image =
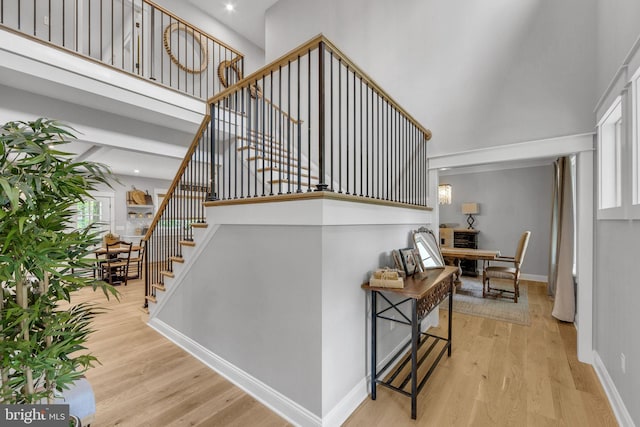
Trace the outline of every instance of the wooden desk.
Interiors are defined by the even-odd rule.
[[[484,262],[494,260],[500,255],[500,251],[493,250],[462,248],[454,248],[442,247],[441,250],[443,257],[452,260],[454,264],[459,269],[454,280],[457,287],[461,286],[461,282],[460,277],[462,273],[460,265],[460,260],[466,259],[467,260],[482,260],[484,269]]]
[[[462,259],[481,260],[493,260],[500,255],[500,251],[494,250],[477,249],[463,248],[452,248],[442,247],[441,250],[443,257],[448,258]]]
[[[417,412],[417,396],[427,381],[446,350],[448,355],[451,356],[453,283],[452,278],[457,269],[451,266],[447,266],[405,278],[405,288],[399,289],[370,287],[368,283],[362,285],[363,289],[371,292],[371,399],[376,400],[376,388],[379,384],[411,398],[411,418],[416,420]],[[380,371],[377,371],[377,318],[383,319],[410,326],[411,330],[411,337]],[[421,321],[448,296],[449,299],[448,334],[446,338],[434,335],[421,331]],[[418,380],[418,368],[428,358],[424,356],[418,360],[418,349],[428,341],[432,344],[425,351],[428,355],[439,341],[447,342],[435,358],[422,379]],[[380,376],[403,354],[410,344],[410,357],[397,365],[387,381]],[[410,372],[406,376],[399,387],[392,384],[410,360],[411,365]],[[393,304],[383,293],[394,294],[404,299]],[[410,320],[400,309],[401,305],[410,302]],[[390,306],[378,311],[377,298],[385,300]],[[385,313],[395,311],[395,319]],[[405,390],[410,384],[410,391]]]

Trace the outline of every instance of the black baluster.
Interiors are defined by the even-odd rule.
[[[342,93],[341,89],[342,85],[342,60],[340,57],[338,60],[338,129],[338,176],[338,193],[342,193],[342,98]]]

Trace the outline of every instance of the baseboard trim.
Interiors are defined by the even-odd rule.
[[[162,335],[174,343],[275,412],[296,426],[324,427],[342,425],[348,418],[369,395],[371,378],[369,373],[357,383],[351,391],[341,399],[327,415],[321,418],[264,383],[245,372],[157,318],[157,316],[149,320],[148,325]],[[377,363],[379,370],[397,353],[410,337],[408,334],[388,355]],[[437,326],[437,322],[429,316],[422,321],[423,330],[433,326]],[[399,358],[387,371],[391,370],[402,360]]]
[[[548,281],[548,276],[544,275],[530,274],[524,274],[524,272],[521,276],[521,280],[527,281],[530,282],[540,282],[545,285]]]
[[[361,379],[351,391],[325,416],[323,417],[322,424],[323,427],[341,426],[348,418],[368,396],[368,377],[366,377]]]
[[[240,388],[294,425],[319,427],[323,425],[321,418],[306,409],[269,386],[240,369],[183,334],[157,318],[152,318],[148,324],[155,330]]]
[[[354,387],[328,414],[323,417],[322,422],[322,426],[330,427],[342,425],[351,415],[365,399],[369,398],[371,379],[370,374],[366,374]],[[392,356],[396,354],[410,338],[410,333],[400,341],[400,343],[383,359],[377,362],[377,368],[378,370],[388,363]],[[438,326],[438,317],[429,315],[422,322],[422,330],[426,330],[430,327]],[[386,372],[392,371],[399,362],[403,359],[399,358],[393,365],[388,368]]]
[[[597,351],[593,351],[593,365],[596,373],[602,385],[610,403],[619,425],[623,427],[636,427],[614,383]]]

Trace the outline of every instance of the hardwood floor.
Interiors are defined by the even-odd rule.
[[[379,386],[377,400],[366,399],[346,422],[345,426],[534,426],[560,425],[575,426],[617,426],[616,420],[592,366],[578,362],[576,352],[576,332],[573,325],[560,322],[551,317],[552,301],[546,296],[546,287],[532,284],[528,288],[531,326],[524,326],[456,313],[453,314],[453,348],[451,358],[442,360],[418,398],[418,417],[415,422],[410,419],[410,399]],[[441,324],[446,332],[447,314],[443,309],[440,313]]]
[[[84,288],[72,301],[94,301],[109,311],[97,316],[94,325],[95,332],[91,336],[87,347],[101,362],[85,374],[94,389],[97,409],[94,427],[119,426],[141,427],[180,426],[284,426],[289,425],[286,421],[221,376],[144,324],[148,316],[140,309],[144,296],[143,282],[129,281],[128,287],[119,286],[120,302],[113,300],[106,302],[103,293]]]
[[[551,304],[542,286],[529,286],[529,301],[532,325],[524,326],[454,313],[454,336],[452,357],[443,359],[418,398],[418,420],[410,420],[410,399],[379,386],[376,402],[367,398],[346,422],[345,426],[538,426],[557,425],[580,426],[613,426],[617,424],[603,391],[591,366],[578,362],[576,355],[576,333],[573,325],[558,322],[550,316]],[[284,426],[287,422],[144,324],[146,316],[139,308],[143,297],[143,287],[141,281],[131,281],[127,287],[120,287],[121,301],[105,302],[102,294],[83,290],[74,301],[93,300],[110,310],[97,317],[88,348],[103,363],[89,370],[87,376],[96,394],[97,410],[95,426]],[[441,325],[447,325],[446,313],[441,311]]]

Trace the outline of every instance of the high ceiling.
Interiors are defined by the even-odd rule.
[[[265,23],[264,19],[266,11],[278,0],[187,0],[187,1],[214,18],[237,32],[262,49],[265,47]],[[227,4],[233,4],[234,10],[230,12],[226,7]]]

